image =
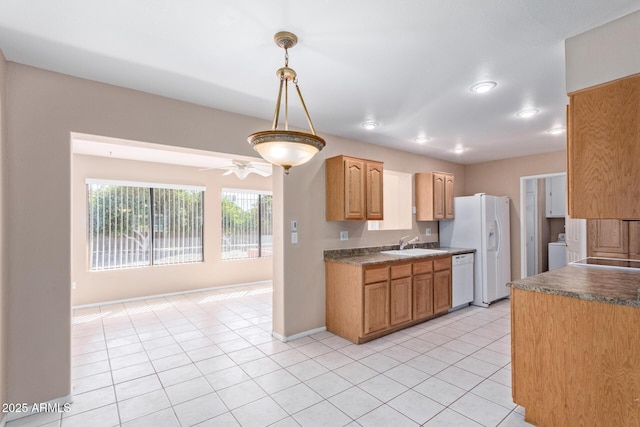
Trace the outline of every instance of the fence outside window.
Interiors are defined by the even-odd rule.
[[[115,181],[87,180],[89,269],[93,271],[160,265],[203,262],[203,200],[204,188],[155,184],[131,183]]]
[[[272,196],[270,192],[265,192],[229,189],[223,189],[222,194],[222,260],[239,259],[272,256]]]

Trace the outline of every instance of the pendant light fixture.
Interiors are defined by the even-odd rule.
[[[285,66],[279,69],[276,74],[280,81],[273,121],[271,130],[257,132],[250,135],[247,140],[259,154],[267,161],[284,169],[284,173],[288,174],[290,168],[307,162],[326,145],[325,140],[317,136],[308,112],[299,87],[296,72],[288,66],[288,50],[297,44],[297,36],[289,32],[279,32],[274,35],[274,40],[277,45],[285,50]],[[288,97],[289,81],[294,84],[310,128],[311,133],[290,131],[288,127]],[[280,111],[283,92],[284,87],[284,129],[278,129]]]

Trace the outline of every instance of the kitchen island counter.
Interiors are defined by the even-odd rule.
[[[617,269],[610,269],[575,266],[569,266],[512,282],[508,285],[512,288],[594,301],[640,307],[640,271],[624,271]]]
[[[586,267],[568,266],[563,268],[510,283],[511,297],[512,392],[514,402],[525,408],[525,420],[537,426],[574,426],[595,425],[640,426],[640,306],[637,289],[640,285],[640,272],[601,269]]]

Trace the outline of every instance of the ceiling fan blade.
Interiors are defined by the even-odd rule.
[[[251,167],[250,166],[249,171],[255,173],[264,177],[267,177],[271,175],[271,172],[260,169],[256,167]]]

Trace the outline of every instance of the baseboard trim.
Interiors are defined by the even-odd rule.
[[[272,331],[272,336],[283,342],[287,342],[307,336],[326,331],[326,327],[317,328],[299,333],[289,336],[284,336]]]
[[[155,298],[169,297],[179,295],[223,289],[231,288],[272,284],[272,280],[266,280],[264,281],[252,282],[218,286],[175,292],[169,293],[156,294],[145,296],[137,297],[93,303],[73,306],[72,309],[79,309],[90,308],[105,305],[123,303],[131,302]]]
[[[41,406],[52,407],[58,406],[61,410],[64,404],[71,403],[73,402],[73,395],[69,393],[69,395],[47,401],[45,402],[28,404],[28,408],[32,408],[36,407],[35,412],[33,409],[28,412],[10,412],[6,414],[4,418],[0,422],[0,427],[5,427],[5,424],[18,419],[37,414],[42,412],[37,409],[37,408]]]

